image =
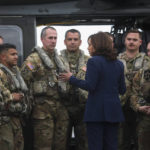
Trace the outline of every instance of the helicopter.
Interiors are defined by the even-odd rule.
[[[143,43],[140,51],[146,52],[146,45],[150,40],[150,1],[148,0],[101,0],[35,0],[12,0],[14,1],[6,0],[0,0],[0,35],[4,37],[4,41],[6,42],[15,44],[17,46],[19,57],[19,65],[21,65],[25,58],[29,55],[32,48],[37,44],[36,39],[37,34],[36,27],[44,25],[59,25],[63,26],[78,25],[112,25],[110,32],[114,37],[115,47],[120,50],[120,53],[123,49],[123,36],[125,32],[129,29],[133,28],[137,28],[141,30],[143,35]],[[32,150],[31,146],[27,146],[24,150]]]
[[[125,0],[79,0],[33,0],[16,0],[12,1],[6,0],[0,0],[0,34],[5,37],[6,41],[16,44],[19,50],[19,62],[22,63],[24,59],[28,56],[32,47],[37,44],[36,41],[36,27],[42,25],[63,25],[61,26],[68,25],[113,25],[113,26],[110,32],[113,34],[116,40],[116,45],[121,46],[117,39],[120,39],[123,33],[130,28],[140,28],[144,33],[143,37],[146,42],[150,40],[150,34],[149,36],[150,31],[149,27],[150,21],[150,2],[147,0],[131,0],[133,1]],[[5,33],[9,32],[9,34]]]

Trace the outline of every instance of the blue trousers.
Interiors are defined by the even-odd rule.
[[[118,141],[118,129],[119,123],[100,122],[86,122],[87,130],[88,142],[89,150],[117,150],[118,144],[117,139]]]

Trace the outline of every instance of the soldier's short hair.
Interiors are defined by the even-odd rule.
[[[45,37],[46,35],[46,31],[47,29],[51,29],[56,31],[57,30],[53,27],[51,26],[47,26],[43,28],[41,32],[41,38]]]
[[[5,51],[8,51],[10,49],[16,49],[16,46],[13,44],[7,43],[3,43],[5,44],[1,44],[0,47],[0,54]]]
[[[81,39],[81,35],[80,31],[79,31],[75,29],[70,29],[66,31],[65,36],[65,40],[67,37],[67,35],[69,32],[74,33],[78,33],[79,35],[79,39]]]
[[[124,38],[126,38],[129,33],[138,33],[141,40],[142,38],[142,34],[138,29],[134,28],[129,30],[125,33]]]

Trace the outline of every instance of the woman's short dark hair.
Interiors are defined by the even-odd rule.
[[[92,45],[95,50],[96,51],[92,54],[95,56],[96,55],[101,55],[105,56],[108,60],[116,60],[117,58],[117,53],[115,49],[113,49],[113,42],[110,38],[106,33],[100,31],[100,32],[97,33],[90,36],[91,42]]]

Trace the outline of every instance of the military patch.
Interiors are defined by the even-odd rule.
[[[86,69],[85,65],[83,68],[82,66],[82,70],[86,72],[87,67]]]
[[[144,78],[146,81],[150,81],[150,70],[148,69],[149,70],[145,70],[144,73]]]
[[[27,62],[27,67],[32,71],[34,68],[34,66],[29,62],[28,64]]]

